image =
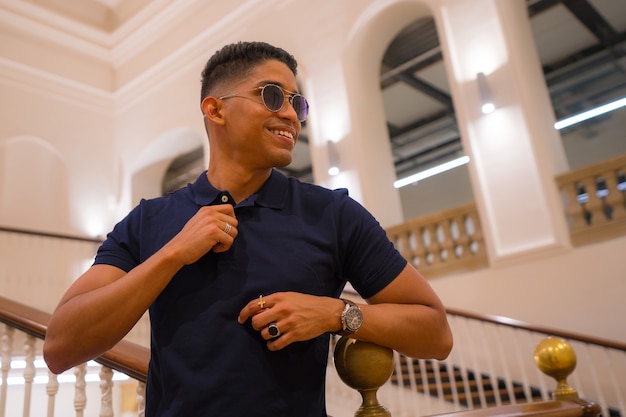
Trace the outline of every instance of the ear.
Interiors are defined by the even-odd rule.
[[[204,115],[207,121],[215,124],[222,125],[225,123],[224,118],[224,111],[223,102],[216,98],[211,96],[207,96],[202,100],[201,104],[201,108]]]

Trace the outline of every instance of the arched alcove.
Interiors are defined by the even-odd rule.
[[[401,28],[387,48],[381,62],[381,90],[396,173],[399,180],[418,174],[425,178],[400,188],[400,195],[404,216],[408,219],[455,207],[475,200],[467,166],[462,165],[432,176],[427,174],[465,156],[457,123],[449,84],[442,54],[435,21],[431,16],[423,16]]]
[[[350,154],[344,149],[339,149],[341,159],[348,155],[353,161],[353,165],[359,174],[359,183],[362,193],[360,200],[379,220],[383,226],[397,224],[405,220],[398,191],[394,189],[393,184],[396,179],[394,160],[390,144],[390,134],[385,117],[383,97],[381,93],[381,65],[385,52],[394,38],[402,28],[414,21],[431,14],[429,8],[424,4],[414,1],[400,1],[395,3],[383,2],[375,2],[362,13],[351,28],[344,49],[344,71],[350,106],[351,131],[350,135],[354,143],[350,144]]]
[[[170,130],[157,137],[146,146],[135,161],[131,175],[131,187],[132,204],[136,205],[142,198],[153,198],[163,195],[162,185],[168,168],[176,158],[194,151],[200,148],[204,150],[204,155],[208,155],[208,140],[193,129],[184,127]]]
[[[18,136],[0,142],[0,224],[32,230],[67,233],[69,226],[69,197],[68,174],[66,164],[60,152],[49,143],[43,139],[31,136]]]

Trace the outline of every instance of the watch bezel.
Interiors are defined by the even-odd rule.
[[[341,299],[345,304],[344,310],[342,311],[341,318],[342,330],[336,334],[338,334],[343,336],[352,334],[359,330],[362,325],[363,321],[363,316],[360,307],[354,303],[348,300]],[[352,326],[351,319],[356,317],[360,320],[357,327]]]

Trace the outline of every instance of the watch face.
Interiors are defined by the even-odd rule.
[[[347,311],[345,315],[345,320],[346,328],[351,331],[355,331],[359,329],[362,323],[363,319],[362,314],[359,308],[355,306],[351,306]]]

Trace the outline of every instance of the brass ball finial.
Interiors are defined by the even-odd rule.
[[[355,417],[375,416],[380,417],[391,417],[390,412],[378,402],[376,395],[377,391],[389,378],[393,371],[393,350],[371,343],[360,341],[344,336],[337,343],[334,350],[334,360],[336,369],[342,381],[352,388],[356,389],[362,395],[362,404],[355,414]]]
[[[551,377],[557,381],[557,387],[554,393],[555,400],[574,400],[579,399],[578,393],[571,387],[567,383],[566,379],[574,370],[576,366],[576,355],[571,345],[564,340],[558,338],[548,337],[538,344],[534,352],[534,359],[537,366],[543,373]]]

